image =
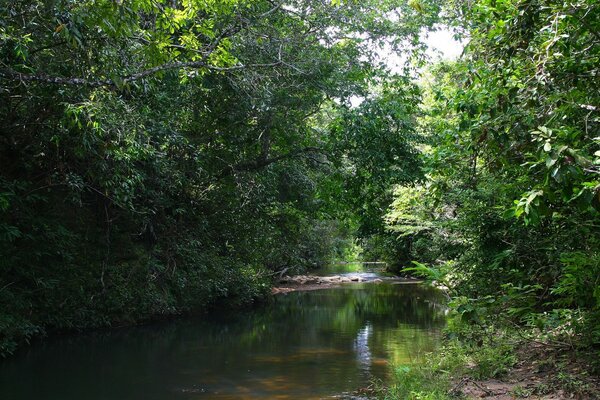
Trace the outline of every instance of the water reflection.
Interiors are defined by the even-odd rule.
[[[372,327],[370,323],[367,323],[367,325],[359,331],[356,338],[354,342],[354,350],[356,354],[357,362],[363,372],[369,375],[371,366],[372,360],[371,352],[369,348],[369,338],[372,331]]]
[[[242,314],[181,320],[150,326],[45,341],[0,364],[0,389],[3,399],[212,399],[231,399],[322,398],[366,386],[373,377],[384,378],[388,371],[388,362],[410,362],[418,359],[419,355],[434,348],[441,328],[444,324],[444,310],[441,296],[435,291],[416,285],[376,284],[347,285],[341,288],[279,295],[270,306]]]

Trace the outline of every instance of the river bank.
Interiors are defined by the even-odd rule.
[[[436,400],[469,399],[506,400],[519,399],[556,400],[576,399],[583,400],[600,399],[600,381],[595,368],[593,355],[550,341],[537,340],[534,336],[525,338],[514,331],[490,330],[487,337],[476,335],[466,339],[446,339],[444,345],[428,358],[426,362],[417,366],[397,366],[390,385],[379,390],[379,396],[387,400]]]
[[[600,379],[589,374],[592,368],[589,361],[578,357],[576,352],[563,349],[556,348],[551,345],[539,342],[524,341],[514,353],[516,364],[499,379],[476,379],[469,377],[465,377],[458,381],[454,381],[450,393],[462,394],[473,399],[505,400],[523,398],[547,400],[588,399],[600,399]]]
[[[417,279],[392,276],[385,276],[371,272],[354,272],[348,273],[324,276],[320,275],[305,275],[285,276],[281,277],[273,287],[271,293],[274,294],[286,293],[298,291],[307,291],[334,288],[338,287],[344,284],[361,283],[369,282],[367,283],[379,284],[384,282],[398,284],[419,283],[423,281]]]

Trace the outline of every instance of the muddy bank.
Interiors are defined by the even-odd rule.
[[[363,283],[367,282],[376,284],[384,282],[411,283],[419,283],[419,280],[406,278],[394,277],[381,277],[375,274],[355,273],[357,274],[350,274],[326,276],[309,275],[283,276],[278,282],[272,290],[272,294],[286,293],[296,291],[304,291],[326,289],[341,286],[342,284]]]

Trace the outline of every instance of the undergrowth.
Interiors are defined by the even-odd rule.
[[[430,355],[423,363],[415,365],[399,365],[394,368],[393,383],[381,393],[383,399],[390,400],[396,399],[415,400],[439,400],[460,398],[460,394],[453,392],[454,384],[467,376],[476,380],[504,377],[517,360],[509,336],[499,334],[491,341],[481,338],[482,342],[461,341],[457,338],[447,339],[441,349]]]
[[[398,365],[394,367],[391,382],[387,387],[379,388],[379,398],[386,400],[446,400],[467,398],[461,390],[463,385],[469,382],[478,387],[485,387],[485,380],[507,378],[513,367],[525,364],[534,375],[537,383],[535,387],[524,387],[516,386],[510,394],[516,398],[527,398],[533,395],[544,395],[561,391],[580,399],[600,398],[600,394],[592,378],[594,363],[584,361],[585,354],[565,347],[557,347],[557,341],[546,337],[532,329],[516,328],[499,325],[488,325],[484,327],[461,322],[457,315],[450,319],[443,345],[436,352],[424,357],[421,363],[410,365]]]

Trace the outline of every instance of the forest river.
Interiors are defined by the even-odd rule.
[[[376,380],[384,380],[392,371],[392,365],[417,363],[424,353],[435,349],[445,322],[445,310],[441,293],[421,285],[392,279],[381,282],[349,283],[336,288],[278,294],[271,304],[243,313],[184,318],[145,326],[53,338],[37,343],[0,363],[0,398],[8,400],[35,399],[53,400],[88,399],[108,400],[225,399],[299,399],[354,398],[352,394]],[[366,278],[378,276],[372,272],[362,272]]]

